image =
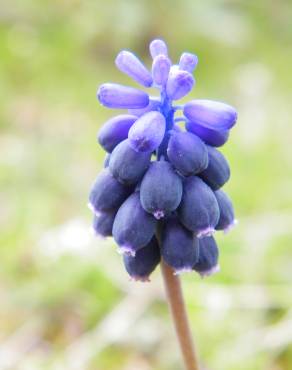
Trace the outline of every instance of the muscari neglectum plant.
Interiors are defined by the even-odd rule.
[[[195,99],[183,105],[176,105],[175,102],[188,94],[196,83],[192,75],[198,63],[197,55],[189,53],[182,53],[178,64],[171,64],[166,44],[161,40],[155,40],[150,43],[150,53],[153,60],[151,73],[134,54],[128,51],[121,51],[115,61],[117,68],[144,87],[156,88],[159,92],[159,96],[152,97],[142,90],[113,83],[106,83],[100,86],[97,95],[99,102],[106,107],[126,110],[125,114],[118,114],[106,122],[99,131],[98,140],[107,153],[103,171],[97,176],[89,196],[89,205],[94,213],[93,228],[96,234],[105,237],[112,235],[122,256],[127,273],[135,280],[146,281],[160,261],[168,298],[185,363],[187,369],[199,369],[198,363],[192,341],[180,286],[178,274],[189,271],[195,271],[202,276],[208,276],[218,271],[218,248],[213,235],[216,230],[228,231],[235,223],[233,207],[230,198],[220,189],[230,178],[230,169],[226,159],[217,148],[223,145],[228,139],[230,130],[236,122],[237,114],[234,108],[224,103],[209,100]]]

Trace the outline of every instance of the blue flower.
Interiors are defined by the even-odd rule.
[[[109,108],[126,110],[105,123],[98,133],[98,141],[108,153],[104,164],[105,168],[93,184],[89,199],[89,206],[95,213],[93,225],[96,234],[114,237],[120,252],[124,254],[124,264],[129,274],[135,279],[146,281],[162,257],[177,272],[195,270],[204,277],[218,270],[218,255],[216,243],[212,235],[217,230],[229,230],[236,222],[231,201],[225,193],[219,190],[230,178],[230,170],[227,160],[215,147],[220,147],[228,140],[230,131],[237,119],[237,111],[226,103],[202,99],[192,100],[183,105],[176,105],[176,101],[186,96],[195,86],[194,72],[198,63],[198,56],[187,52],[181,55],[178,64],[172,64],[165,41],[157,39],[150,43],[150,53],[153,60],[151,71],[130,51],[121,51],[117,56],[115,62],[118,69],[129,76],[144,88],[156,88],[159,92],[158,96],[150,96],[144,90],[114,83],[105,83],[98,88],[97,97],[101,104]],[[155,236],[159,227],[162,246],[159,246]]]

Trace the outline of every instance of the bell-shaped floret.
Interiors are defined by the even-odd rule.
[[[173,211],[179,206],[182,195],[182,183],[181,178],[177,175],[169,162],[165,161],[155,161],[157,162],[152,162],[142,180],[140,188],[140,195],[141,203],[144,209],[155,216],[158,220]]]
[[[199,240],[199,258],[197,263],[193,266],[193,270],[199,273],[202,277],[209,276],[219,271],[220,269],[218,262],[219,251],[214,237],[210,236]]]
[[[129,196],[119,209],[115,218],[113,226],[113,236],[116,242],[119,246],[120,253],[125,253],[134,256],[137,251],[148,244],[154,235],[156,226],[156,219],[150,214],[145,211],[141,205],[139,192],[136,192]]]
[[[199,248],[198,239],[194,236],[192,232],[188,230],[182,225],[174,218],[169,220],[168,219],[162,230],[161,247],[161,254],[163,259],[169,266],[173,267],[176,273],[191,271],[193,266],[195,265],[198,260],[199,256]]]
[[[193,100],[185,104],[183,112],[184,114],[189,120],[202,126],[217,130],[225,130],[229,129],[236,123],[237,117],[237,113],[235,109],[231,106],[227,104],[220,102],[209,100],[201,100]]]
[[[184,181],[182,200],[178,210],[181,223],[187,228],[195,233],[200,238],[208,235],[212,235],[219,220],[219,207],[215,195],[208,185],[206,185],[199,177],[191,176]]]
[[[108,152],[112,152],[115,147],[123,140],[127,139],[129,130],[130,128],[137,119],[135,115],[124,114],[120,115],[114,117],[109,120],[103,125],[99,131],[98,136],[98,140],[101,146]]]
[[[105,211],[113,209],[119,207],[128,196],[130,193],[131,189],[123,185],[113,177],[107,167],[98,175],[94,183],[89,196],[89,207],[95,212]]]
[[[129,144],[129,140],[127,139],[120,143],[114,150],[111,155],[109,164],[109,168],[112,173],[117,180],[125,184],[135,184],[142,178],[148,167],[150,163],[151,152],[136,152]]]
[[[106,83],[101,85],[97,93],[97,97],[101,104],[109,108],[124,109],[137,109],[146,107],[149,103],[149,98],[148,94],[140,90],[130,87],[113,83]]]
[[[153,152],[161,143],[163,139],[165,133],[165,129],[166,125],[164,116],[159,112],[149,112],[139,118],[133,125],[130,129],[128,135],[129,140],[129,144],[135,151],[140,152]]]
[[[198,136],[207,144],[215,147],[219,147],[225,144],[229,137],[229,130],[221,130],[211,129],[208,127],[203,126],[197,123],[189,121],[187,121],[185,126],[187,131],[188,131]]]
[[[100,212],[99,212],[94,215],[92,226],[94,233],[98,236],[105,237],[112,236],[112,229],[116,213],[117,213],[117,209],[116,209],[108,211]]]
[[[171,135],[168,145],[167,151],[167,155],[169,160],[179,173],[185,176],[193,175],[203,171],[207,167],[208,163],[208,154],[206,146],[200,138],[190,133],[186,132],[176,132]]]
[[[158,243],[156,238],[154,236],[149,243],[144,247],[140,249],[136,252],[135,257],[128,254],[124,254],[123,259],[125,267],[127,271],[131,278],[137,281],[149,281],[149,277],[151,273],[155,270],[160,261],[160,252]]]
[[[153,82],[152,77],[150,73],[140,60],[132,53],[124,50],[119,53],[116,58],[115,62],[118,69],[129,76],[142,85],[146,87],[150,87]]]
[[[210,146],[207,147],[208,151],[209,162],[207,168],[198,175],[214,190],[217,190],[225,184],[229,180],[230,176],[230,168],[228,163],[224,156],[221,152],[214,148]]]
[[[216,226],[216,230],[223,230],[227,233],[236,223],[236,221],[234,215],[234,211],[231,199],[229,197],[226,193],[221,190],[218,190],[214,192],[219,206],[220,214],[219,220],[217,225]]]
[[[166,93],[168,98],[172,100],[176,100],[180,99],[186,95],[192,90],[194,83],[194,78],[189,72],[181,70],[177,68],[173,67],[170,71],[169,76],[166,87]]]

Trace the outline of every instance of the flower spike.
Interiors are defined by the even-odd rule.
[[[219,253],[214,236],[215,231],[228,231],[235,225],[236,221],[231,200],[220,188],[230,179],[230,168],[227,160],[217,148],[225,144],[237,119],[237,112],[233,107],[225,103],[203,99],[195,99],[183,104],[175,102],[190,93],[195,84],[193,73],[198,63],[198,58],[195,54],[187,52],[182,54],[178,63],[173,65],[168,55],[167,45],[163,40],[155,39],[150,44],[149,48],[152,59],[151,71],[131,52],[124,50],[117,55],[115,62],[118,69],[133,79],[145,88],[151,87],[158,90],[157,96],[149,96],[147,92],[135,88],[114,83],[106,83],[100,86],[97,96],[100,103],[109,108],[126,110],[107,121],[99,131],[98,140],[100,144],[107,152],[103,170],[94,183],[89,198],[89,206],[93,213],[93,227],[95,234],[105,237],[112,235],[123,258],[124,265],[132,280],[149,281],[149,276],[163,258],[162,266],[170,266],[175,275],[195,270],[203,277],[211,275],[219,271],[218,257]],[[161,236],[161,240],[156,239],[157,233]]]

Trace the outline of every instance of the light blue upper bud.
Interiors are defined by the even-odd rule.
[[[180,70],[177,68],[171,68],[169,76],[166,87],[166,92],[169,99],[173,100],[177,100],[183,97],[189,93],[191,91],[195,81],[193,77],[190,73],[186,71]]]
[[[128,136],[130,145],[135,151],[140,152],[151,152],[158,148],[162,141],[164,137],[166,125],[165,119],[163,115],[158,112],[152,111],[141,116],[133,125],[130,129]]]
[[[156,39],[151,42],[149,47],[150,53],[153,59],[158,55],[162,54],[166,56],[168,55],[167,45],[166,44],[163,40],[157,39]]]
[[[154,58],[152,66],[152,73],[153,79],[156,84],[160,86],[164,86],[166,84],[168,77],[171,65],[171,62],[167,56],[160,54]]]
[[[182,70],[188,71],[188,72],[192,73],[196,67],[198,63],[198,57],[194,54],[188,53],[186,52],[181,55],[179,63],[179,68]]]
[[[97,93],[97,97],[101,104],[109,108],[126,109],[135,109],[142,108],[146,107],[149,103],[149,96],[144,92],[140,90],[130,87],[122,85],[111,83],[106,83],[101,85]]]
[[[237,113],[235,109],[231,106],[224,103],[215,101],[207,100],[193,100],[185,104],[183,113],[189,120],[203,126],[207,127],[211,129],[224,130],[229,129],[236,123],[237,117]]]
[[[129,76],[142,85],[146,87],[150,87],[153,82],[152,77],[150,73],[138,58],[132,53],[128,51],[121,51],[117,56],[115,62],[118,69]]]

